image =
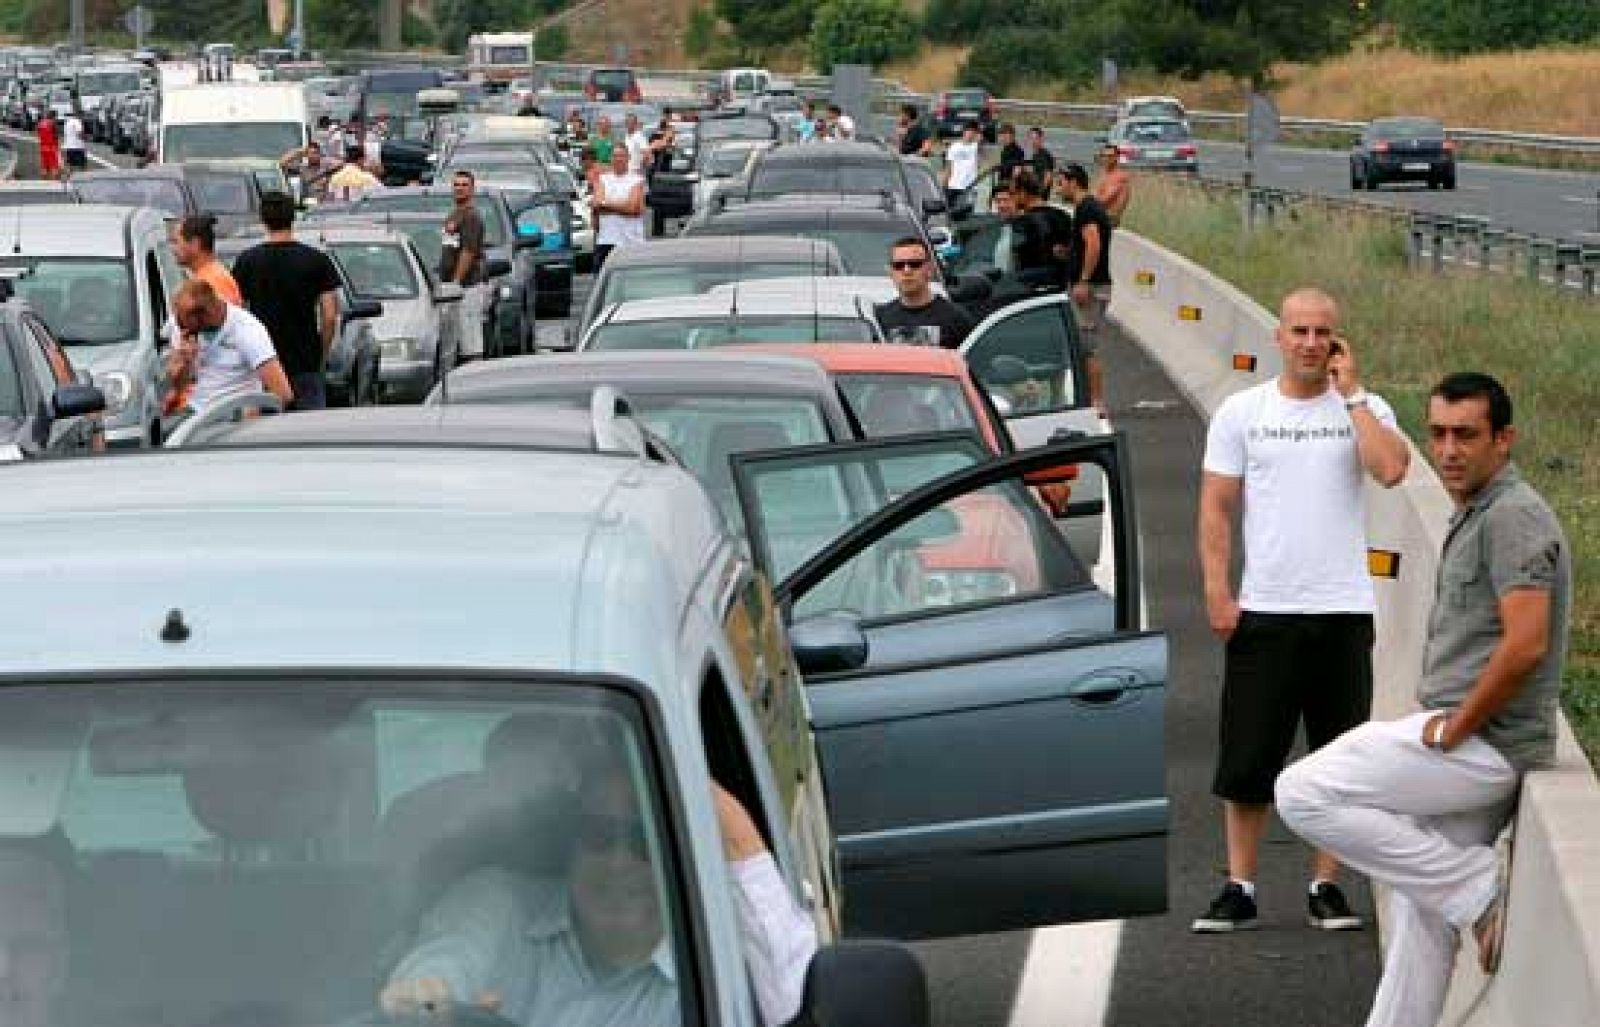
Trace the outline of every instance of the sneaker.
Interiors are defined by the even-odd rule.
[[[1224,933],[1257,928],[1257,908],[1255,900],[1237,882],[1229,881],[1210,905],[1205,915],[1193,921],[1190,929],[1196,933]]]
[[[1332,931],[1351,931],[1364,929],[1364,920],[1352,912],[1340,888],[1332,882],[1323,882],[1318,884],[1308,898],[1308,923],[1311,927]]]

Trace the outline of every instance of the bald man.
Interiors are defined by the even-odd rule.
[[[235,396],[260,391],[270,392],[288,406],[294,394],[267,329],[249,310],[226,303],[206,281],[192,278],[181,285],[174,297],[173,314],[181,335],[168,354],[166,369],[174,393],[193,383],[185,404],[190,412],[200,412],[213,403]]]
[[[1208,620],[1226,649],[1214,793],[1223,801],[1229,878],[1205,914],[1191,925],[1196,933],[1222,933],[1256,927],[1255,883],[1260,843],[1266,830],[1276,781],[1302,721],[1313,751],[1369,719],[1375,598],[1367,568],[1362,493],[1366,478],[1391,488],[1405,476],[1410,453],[1389,404],[1361,387],[1353,345],[1339,334],[1338,304],[1322,290],[1302,287],[1284,298],[1275,335],[1283,369],[1276,378],[1232,395],[1217,409],[1208,427],[1197,534]],[[1362,928],[1336,883],[1337,860],[1321,850],[1314,855],[1308,898],[1308,924],[1327,931]],[[1242,506],[1244,573],[1237,595],[1230,582],[1231,539]]]

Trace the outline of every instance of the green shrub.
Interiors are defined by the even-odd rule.
[[[917,48],[917,25],[897,0],[826,0],[816,11],[810,38],[811,62],[825,74],[836,64],[858,64],[875,65],[912,55]]]

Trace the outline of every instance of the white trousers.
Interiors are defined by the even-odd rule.
[[[1512,809],[1519,782],[1518,774],[1497,750],[1476,735],[1446,754],[1423,746],[1420,735],[1431,713],[1419,713],[1395,721],[1373,722],[1357,727],[1283,771],[1275,786],[1280,819],[1309,843],[1334,853],[1343,863],[1390,887],[1387,909],[1388,948],[1368,1027],[1434,1027],[1440,1017],[1457,950],[1459,929],[1470,928],[1495,899],[1498,862],[1492,845]]]
[[[489,283],[482,283],[463,289],[463,298],[457,305],[460,321],[459,350],[461,358],[480,358],[485,355],[484,316],[488,291],[491,287]]]

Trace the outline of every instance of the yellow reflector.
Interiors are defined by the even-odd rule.
[[[1398,577],[1401,554],[1396,551],[1369,549],[1368,554],[1369,573],[1372,577],[1394,579]]]
[[[1202,320],[1202,311],[1200,307],[1185,305],[1181,305],[1178,309],[1178,319],[1186,321],[1193,321],[1197,322]]]
[[[1232,358],[1232,365],[1234,370],[1244,372],[1252,372],[1256,370],[1257,364],[1257,358],[1254,354],[1242,353],[1235,353]]]
[[[1134,281],[1136,286],[1148,288],[1154,286],[1155,282],[1155,274],[1152,270],[1142,269],[1135,272]]]

